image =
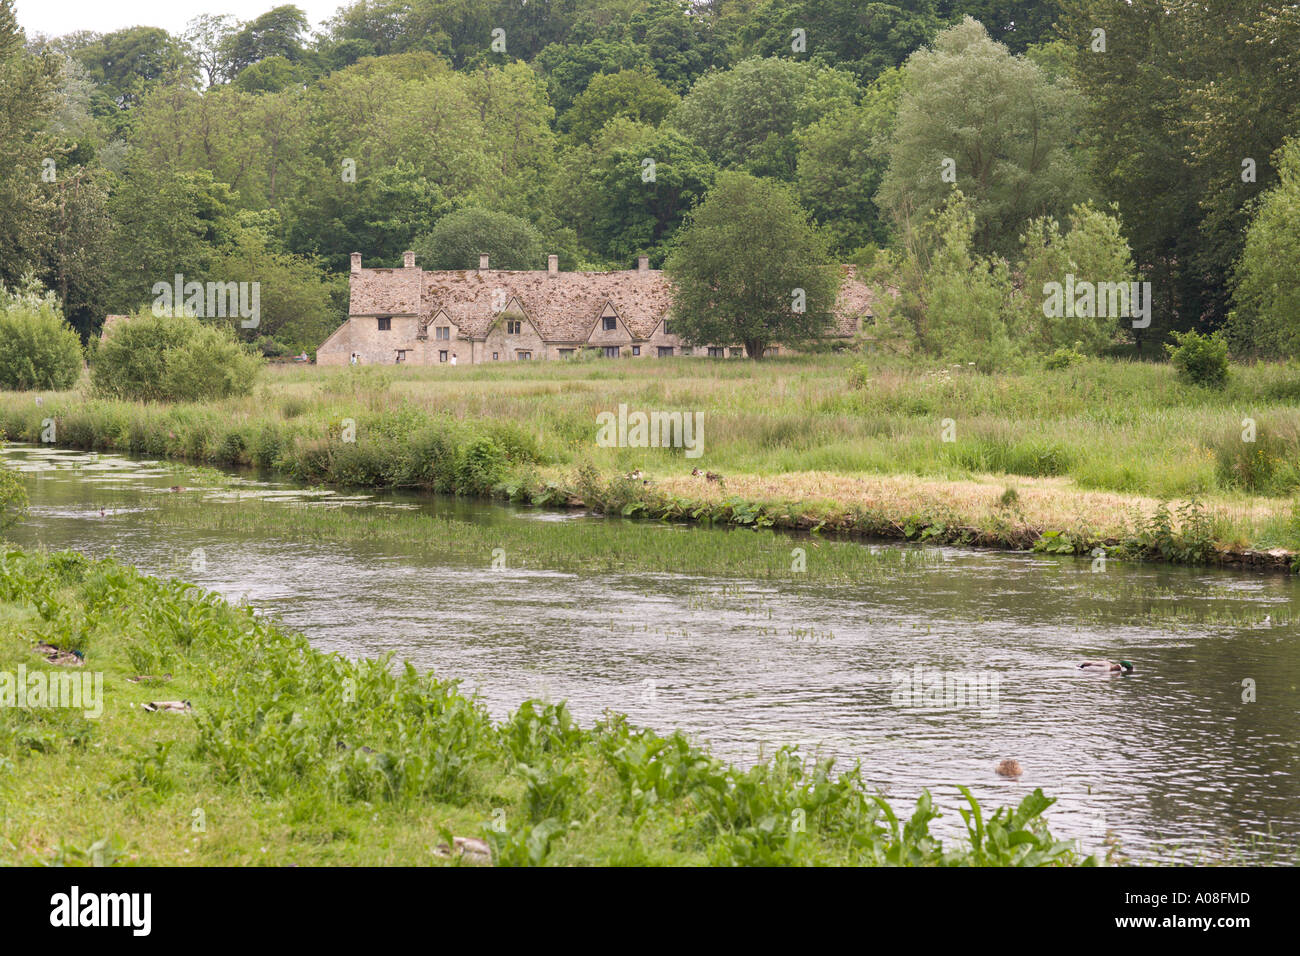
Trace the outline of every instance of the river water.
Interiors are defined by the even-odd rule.
[[[30,446],[8,446],[0,455],[24,474],[33,505],[31,519],[9,534],[18,544],[110,554],[152,573],[175,574],[278,617],[322,649],[356,657],[388,653],[464,682],[500,718],[531,696],[565,701],[584,724],[610,709],[664,732],[680,727],[721,757],[748,764],[786,743],[848,765],[860,760],[864,780],[902,803],[929,786],[946,812],[942,830],[958,826],[956,784],[967,784],[986,807],[1015,802],[1036,786],[1060,800],[1047,814],[1054,832],[1097,850],[1108,832],[1132,858],[1294,863],[1300,830],[1300,640],[1292,620],[1300,588],[1289,576],[1110,562],[1097,573],[1089,560],[948,548],[909,572],[860,584],[785,583],[679,574],[567,573],[542,569],[499,574],[439,561],[436,550],[374,543],[322,544],[271,534],[197,531],[158,524],[152,514],[179,479],[166,464]],[[216,474],[185,491],[216,510],[257,497],[295,507],[382,508],[439,513],[474,523],[562,519],[536,510],[426,496],[350,494]],[[1123,677],[1081,672],[1078,662],[1101,657],[1132,660],[1136,670]],[[1025,772],[1016,780],[993,773],[1000,759],[1016,758]],[[679,534],[727,534],[723,529],[664,527],[665,547]],[[959,697],[932,697],[937,676]],[[201,547],[206,561],[196,571],[188,557]]]

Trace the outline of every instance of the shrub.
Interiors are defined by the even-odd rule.
[[[495,484],[503,479],[506,461],[504,454],[495,441],[485,436],[472,440],[462,451],[456,465],[457,493],[468,495],[481,495],[490,492]]]
[[[1173,332],[1174,344],[1166,344],[1165,348],[1178,373],[1180,380],[1192,385],[1221,389],[1226,385],[1228,376],[1228,346],[1221,332],[1205,335],[1192,331],[1183,333]]]
[[[24,486],[17,472],[5,466],[0,466],[0,533],[21,520],[26,515],[28,506],[28,497]]]
[[[31,294],[13,295],[0,290],[0,388],[11,390],[28,390],[37,389],[60,390],[72,388],[81,373],[83,354],[78,334],[64,321],[52,294],[39,298]]]
[[[1085,360],[1086,356],[1074,348],[1058,348],[1044,360],[1044,367],[1049,370],[1062,370],[1067,369]]]
[[[160,317],[144,314],[119,325],[97,351],[92,369],[92,386],[98,394],[124,399],[143,401],[196,401],[250,394],[262,361],[236,342],[230,329],[206,324],[191,316]]]

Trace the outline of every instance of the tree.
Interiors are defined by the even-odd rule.
[[[159,28],[139,26],[82,38],[69,52],[84,66],[92,79],[120,110],[133,108],[155,84],[166,81],[191,82],[196,73],[196,65],[186,44]]]
[[[114,312],[131,312],[152,297],[151,289],[157,281],[170,281],[176,273],[201,282],[209,271],[216,249],[231,238],[231,196],[227,186],[214,181],[210,173],[155,171],[134,158],[109,196],[109,208],[113,221],[112,246],[115,250],[111,298]]]
[[[680,100],[649,69],[643,68],[595,76],[584,91],[575,98],[573,107],[563,119],[574,141],[587,141],[610,120],[616,117],[626,117],[635,121],[656,126],[671,113]]]
[[[0,282],[14,283],[23,273],[38,267],[42,248],[49,239],[46,230],[51,207],[47,189],[42,188],[42,174],[59,156],[46,130],[54,115],[61,72],[57,57],[49,53],[32,54],[25,50],[22,33],[14,17],[12,0],[0,0]]]
[[[763,55],[802,56],[825,65],[852,72],[863,85],[869,83],[886,70],[901,65],[908,56],[932,38],[941,24],[933,0],[902,0],[898,2],[851,0],[769,0],[753,18],[754,24],[750,29],[762,31],[756,47]],[[805,49],[802,53],[793,49],[795,29],[802,29]]]
[[[1278,155],[1279,182],[1252,207],[1253,217],[1248,228],[1243,251],[1234,273],[1234,310],[1228,324],[1228,340],[1237,354],[1292,358],[1300,352],[1300,259],[1300,135],[1288,141]]]
[[[717,171],[703,150],[672,129],[663,129],[649,139],[632,146],[613,149],[592,172],[588,181],[595,203],[595,217],[587,232],[593,246],[609,259],[626,263],[639,254],[647,254],[656,266],[667,255],[667,245],[688,211],[703,198]]]
[[[722,167],[743,167],[752,172],[792,179],[797,168],[793,134],[797,127],[809,125],[825,115],[855,103],[860,90],[851,74],[788,59],[752,58],[738,64],[729,70],[710,74],[701,78],[684,98],[672,122]]]
[[[418,261],[424,268],[443,270],[477,268],[480,253],[488,253],[493,267],[501,269],[539,269],[544,261],[545,251],[541,235],[529,222],[509,214],[470,206],[443,216],[429,233],[416,240],[414,247]]]
[[[1131,0],[1069,0],[1063,3],[1058,26],[1072,54],[1072,76],[1087,102],[1084,129],[1092,173],[1106,200],[1117,204],[1129,228],[1138,268],[1152,284],[1157,297],[1152,342],[1171,329],[1218,326],[1227,308],[1233,263],[1240,257],[1251,201],[1277,182],[1278,168],[1269,160],[1295,127],[1300,108],[1300,69],[1293,52],[1300,44],[1300,8],[1280,0]]]
[[[215,15],[201,14],[188,22],[182,38],[189,46],[193,57],[209,88],[225,82],[234,74],[227,55],[231,38],[240,30],[237,18],[227,14]]]
[[[721,173],[705,201],[690,214],[665,267],[674,286],[672,318],[678,332],[690,343],[743,344],[751,358],[758,361],[771,344],[798,345],[823,334],[831,324],[840,281],[838,269],[827,266],[828,246],[787,186],[739,172]]]
[[[1128,317],[1120,318],[1110,306],[1128,302],[1130,318],[1134,307],[1127,296],[1136,275],[1129,247],[1117,217],[1085,204],[1072,209],[1068,231],[1063,233],[1057,220],[1045,217],[1030,222],[1022,239],[1021,290],[1017,337],[1026,349],[1045,354],[1057,348],[1075,348],[1095,356],[1133,329]],[[1092,285],[1117,284],[1125,291],[1111,302],[1104,293],[1097,293],[1091,315],[1078,315],[1079,309],[1064,309],[1065,315],[1045,316],[1044,303],[1047,283],[1067,284],[1067,274]]]
[[[552,44],[541,51],[533,63],[547,78],[551,104],[561,113],[566,112],[580,93],[585,90],[593,77],[601,74],[652,67],[647,50],[627,39],[611,40],[597,38],[581,44]]]
[[[220,282],[258,282],[260,301],[260,323],[255,329],[244,329],[239,319],[231,319],[228,324],[237,336],[247,341],[263,338],[272,339],[293,352],[313,350],[342,322],[342,275],[330,276],[324,273],[317,261],[285,252],[274,238],[278,230],[278,218],[272,210],[261,214],[242,213],[233,241],[220,248],[210,268],[210,274]]]
[[[873,199],[888,165],[888,147],[902,95],[903,71],[895,68],[880,75],[864,94],[861,105],[838,111],[796,133],[799,149],[796,182],[800,199],[831,238],[835,249],[846,254],[868,244],[882,245],[888,240],[889,226]]]
[[[293,5],[281,5],[270,10],[249,22],[224,39],[222,50],[231,76],[237,76],[243,69],[268,58],[278,56],[296,63],[303,55],[302,36],[310,26],[304,11]]]
[[[1013,286],[1007,264],[1001,257],[981,255],[975,246],[976,221],[971,202],[957,190],[922,222],[902,220],[899,248],[880,253],[869,266],[872,283],[877,290],[875,324],[863,334],[869,343],[882,350],[917,353],[977,365],[983,372],[1002,368],[1016,356],[1017,348],[1008,319]]]
[[[946,18],[960,18],[968,16],[980,22],[995,40],[1005,45],[1014,53],[1023,53],[1032,45],[1051,40],[1054,21],[1061,9],[1062,0],[939,0],[939,11]]]
[[[1011,55],[1005,47],[991,40],[983,27],[969,18],[938,35],[932,47],[915,53],[906,64],[906,86],[890,150],[890,160],[876,201],[896,218],[924,218],[959,188],[968,200],[976,222],[975,242],[978,249],[1010,256],[1025,221],[1043,215],[1061,216],[1087,195],[1080,159],[1070,148],[1076,137],[1082,103],[1067,83],[1053,81],[1028,59]]]

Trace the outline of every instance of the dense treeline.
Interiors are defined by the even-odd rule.
[[[899,311],[910,348],[940,340],[963,319],[916,303],[968,299],[969,289],[946,288],[927,270],[936,261],[986,276],[988,310],[1033,315],[1036,297],[1006,291],[1040,279],[1043,251],[1070,221],[1090,223],[1102,246],[1083,244],[1085,260],[1129,264],[1155,296],[1149,331],[1107,330],[1108,347],[1133,343],[1155,353],[1170,330],[1224,328],[1238,353],[1289,354],[1295,339],[1297,146],[1283,149],[1300,131],[1300,7],[1270,0],[705,0],[357,0],[313,34],[299,8],[280,5],[251,21],[202,15],[180,37],[152,27],[25,38],[7,0],[0,0],[0,281],[11,288],[45,285],[83,336],[95,333],[104,314],[146,306],[155,281],[261,281],[263,324],[254,333],[268,352],[314,347],[343,315],[348,252],[360,250],[368,263],[399,264],[402,250],[417,247],[426,267],[459,265],[476,246],[519,266],[542,267],[546,252],[558,252],[563,268],[627,267],[639,253],[665,263],[689,214],[725,172],[779,182],[818,226],[831,259],[915,272]],[[992,334],[1024,337],[1023,323],[1004,318]],[[986,341],[986,329],[972,326],[956,339]]]

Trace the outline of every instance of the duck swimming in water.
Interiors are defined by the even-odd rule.
[[[1114,662],[1107,660],[1088,661],[1077,666],[1082,669],[1112,673],[1119,673],[1128,674],[1132,672],[1134,668],[1132,662],[1125,660]]]

